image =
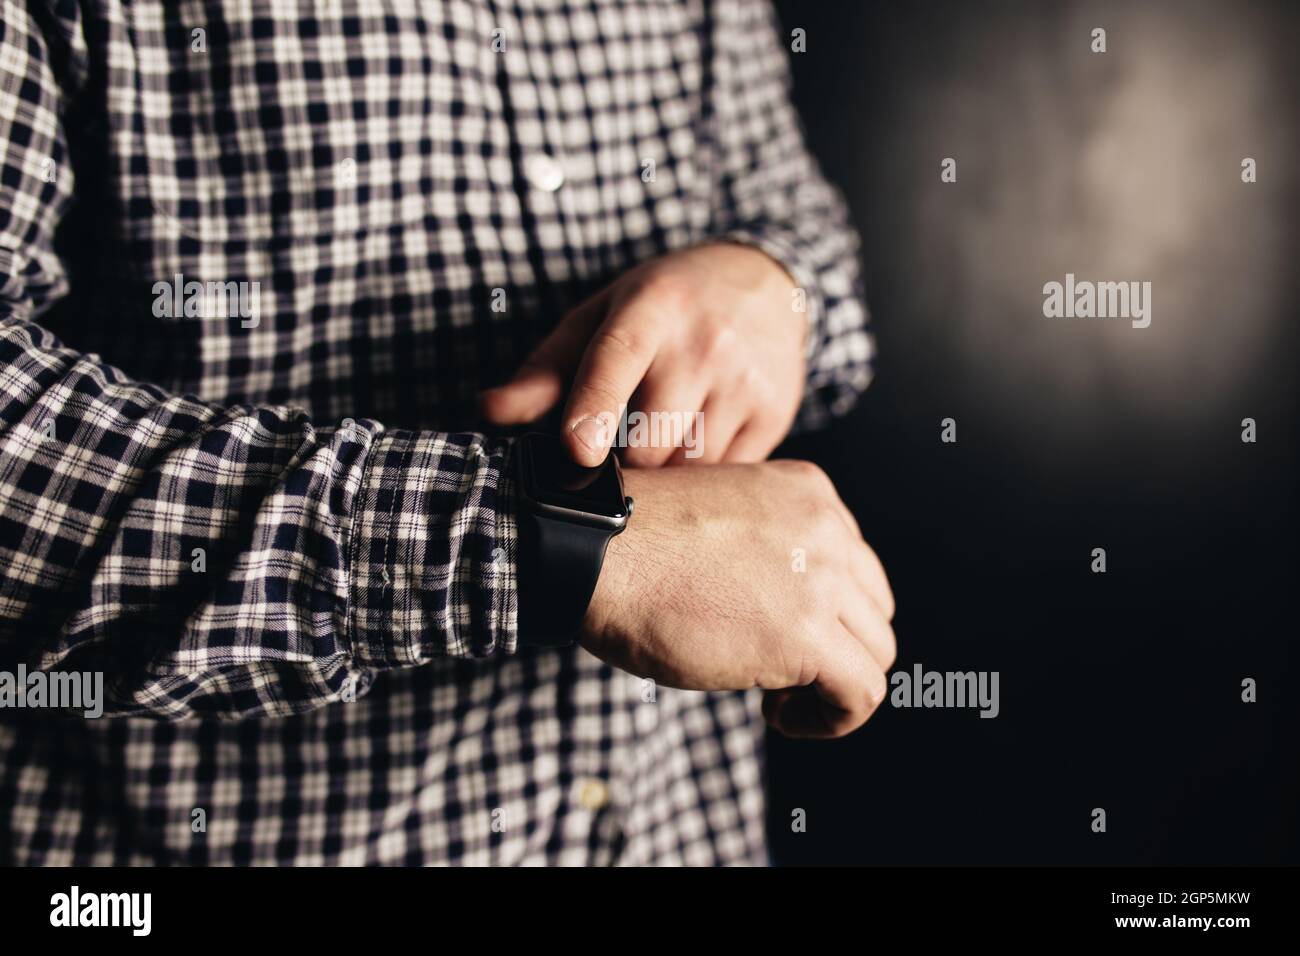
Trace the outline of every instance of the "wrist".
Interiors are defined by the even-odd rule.
[[[627,468],[623,473],[624,490],[636,503],[636,516],[629,521],[624,531],[611,539],[607,548],[603,565],[583,621],[580,640],[583,646],[599,656],[599,647],[620,620],[626,619],[630,603],[635,602],[638,559],[648,527],[647,515],[655,515],[660,497],[657,476],[653,470]]]
[[[571,462],[558,436],[530,432],[516,444],[518,523],[517,601],[518,647],[555,647],[572,645],[579,636],[596,587],[601,577],[609,543],[627,527],[633,502],[626,496],[617,460],[610,458],[595,468],[582,468]]]

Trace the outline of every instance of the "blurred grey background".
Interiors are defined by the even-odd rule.
[[[820,746],[772,740],[770,829],[777,862],[1297,863],[1300,769],[1294,603],[1296,560],[1297,172],[1300,4],[1282,1],[795,3],[777,3],[784,28],[806,30],[807,52],[791,54],[796,94],[812,148],[848,199],[864,241],[863,263],[879,348],[877,379],[856,413],[829,433],[789,446],[825,464],[889,569],[899,601],[900,668],[1001,671],[1002,716],[980,721],[973,712],[885,710],[852,739]],[[1071,272],[1079,279],[1152,282],[1153,324],[1140,330],[1124,320],[1045,319],[1042,286]],[[1089,572],[1092,547],[1108,549],[1107,575]],[[958,444],[939,443],[940,421],[957,419]],[[1089,831],[1091,808],[1107,808],[1108,833]],[[1258,679],[1260,702],[1241,703],[1240,681]],[[1242,418],[1258,420],[1258,443],[1240,442]],[[807,810],[808,833],[790,833],[790,811]],[[957,160],[957,182],[940,182],[943,158]],[[1242,183],[1241,161],[1255,159],[1258,182]],[[1095,27],[1106,29],[1106,53],[1090,51]]]

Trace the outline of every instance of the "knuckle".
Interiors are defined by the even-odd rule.
[[[861,712],[857,715],[856,724],[852,729],[855,730],[864,725],[879,709],[882,704],[872,702],[869,697],[864,704]]]
[[[875,570],[879,581],[881,608],[887,619],[892,621],[896,611],[896,603],[894,594],[885,569],[877,554],[870,546],[863,543],[870,563]]]
[[[831,543],[838,548],[845,531],[844,526],[837,509],[831,501],[823,497],[812,500],[809,505],[810,521],[815,534],[820,540]]]
[[[606,416],[611,420],[617,417],[624,399],[620,396],[616,379],[609,375],[601,372],[597,372],[586,380],[575,397],[575,404],[581,406],[586,414],[592,414],[598,417]]]
[[[701,333],[699,346],[702,358],[710,365],[729,364],[736,356],[738,336],[736,329],[730,323],[720,322],[712,325]],[[750,374],[757,375],[757,370],[749,368],[742,375],[742,380],[748,378]]]
[[[822,493],[833,488],[828,477],[821,467],[812,462],[804,460],[793,460],[791,464],[790,471],[800,482]]]
[[[624,360],[641,356],[648,348],[648,341],[645,335],[630,323],[614,324],[606,329],[601,337],[600,350],[614,360]]]
[[[895,633],[891,627],[886,624],[884,629],[885,637],[885,654],[886,660],[882,662],[882,670],[887,672],[893,665],[897,658],[897,641]]]
[[[659,308],[678,309],[687,307],[689,298],[688,283],[673,270],[664,268],[652,268],[646,273],[638,290],[641,296],[648,300],[652,306]]]
[[[771,383],[763,371],[751,364],[741,369],[735,388],[742,394],[758,400],[766,401],[772,392]]]

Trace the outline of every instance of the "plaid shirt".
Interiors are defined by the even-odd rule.
[[[767,6],[742,0],[390,0],[384,1],[0,0],[0,642],[5,668],[104,672],[105,719],[14,709],[0,711],[0,855],[17,864],[747,863],[764,861],[760,718],[754,693],[692,693],[652,687],[578,650],[517,652],[511,439],[474,431],[474,396],[505,379],[565,310],[636,262],[713,237],[750,242],[783,263],[806,291],[811,330],[803,428],[845,409],[867,382],[870,353],[852,236],[840,200],[806,153],[789,99],[785,42]]]

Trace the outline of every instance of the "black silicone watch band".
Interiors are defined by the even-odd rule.
[[[597,583],[609,541],[613,534],[608,530],[559,521],[526,511],[519,518],[521,549],[518,602],[519,646],[558,647],[574,643]]]

